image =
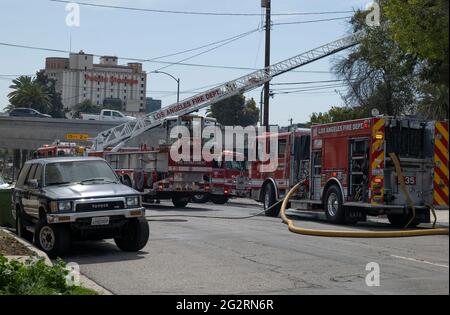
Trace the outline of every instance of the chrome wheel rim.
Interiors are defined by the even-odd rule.
[[[338,211],[339,203],[337,194],[333,192],[329,195],[327,203],[327,210],[330,215],[334,217]]]
[[[53,229],[47,226],[44,226],[40,231],[39,236],[40,244],[45,251],[51,251],[53,248],[55,244],[55,235]]]

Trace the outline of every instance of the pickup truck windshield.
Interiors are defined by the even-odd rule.
[[[45,180],[46,186],[59,185],[74,183],[105,183],[118,182],[117,178],[115,174],[106,162],[102,161],[74,161],[72,162],[63,162],[51,163],[46,166],[45,175]]]

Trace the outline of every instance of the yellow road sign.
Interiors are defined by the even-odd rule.
[[[66,134],[66,140],[73,141],[87,141],[89,139],[89,135],[87,134]]]

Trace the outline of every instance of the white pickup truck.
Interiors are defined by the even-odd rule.
[[[103,109],[99,115],[82,113],[80,114],[82,120],[86,120],[105,121],[109,121],[126,122],[131,121],[136,119],[135,117],[127,116],[120,112],[115,110],[113,110]]]

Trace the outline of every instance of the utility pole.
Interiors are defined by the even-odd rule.
[[[265,29],[266,33],[265,48],[265,68],[268,69],[271,64],[271,58],[270,54],[271,50],[271,0],[262,0],[262,7],[266,9],[266,18]],[[263,125],[266,126],[267,131],[269,131],[270,121],[269,115],[270,111],[270,82],[267,82],[264,87],[264,118]]]

